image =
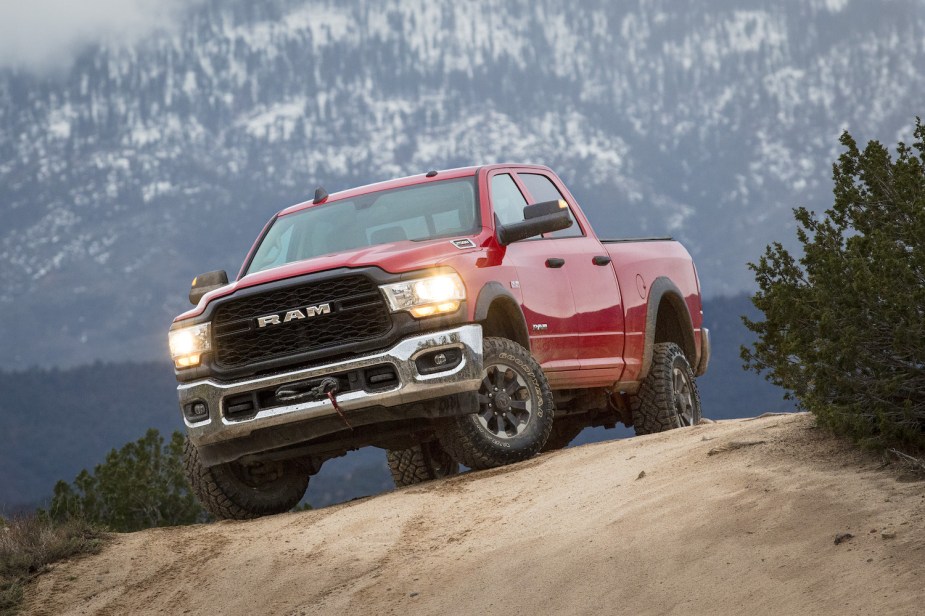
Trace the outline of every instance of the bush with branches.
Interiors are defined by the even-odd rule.
[[[198,501],[191,492],[183,468],[184,435],[175,431],[167,443],[156,429],[149,429],[142,439],[124,445],[120,450],[111,450],[104,463],[97,465],[92,473],[82,470],[71,485],[61,480],[57,483],[47,515],[54,520],[79,519],[120,532],[128,532],[153,527],[188,524],[206,521],[206,516]]]
[[[900,142],[893,157],[887,148],[873,140],[862,150],[846,131],[839,139],[845,150],[834,165],[834,203],[821,217],[803,208],[794,209],[803,256],[795,257],[779,243],[769,245],[757,264],[751,263],[759,288],[752,301],[765,314],[762,322],[745,319],[746,326],[758,335],[755,344],[741,349],[746,368],[765,374],[770,381],[787,389],[802,407],[839,432],[884,446],[897,445],[920,452],[925,450],[925,126],[917,118],[912,147]]]

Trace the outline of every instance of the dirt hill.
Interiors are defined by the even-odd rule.
[[[99,555],[59,565],[30,589],[24,612],[38,614],[415,614],[921,614],[925,600],[925,486],[817,429],[806,414],[724,422],[640,438],[584,446],[545,455],[511,467],[465,475],[317,511],[282,515],[250,522],[152,530],[120,536]],[[851,534],[836,544],[836,535]]]

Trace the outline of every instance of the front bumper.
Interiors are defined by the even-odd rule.
[[[387,389],[347,391],[336,396],[337,402],[352,427],[402,417],[399,407],[417,402],[466,394],[474,398],[482,377],[482,331],[479,325],[465,326],[424,334],[405,339],[385,351],[335,363],[260,377],[228,382],[206,379],[179,384],[178,389],[181,410],[191,442],[198,447],[208,463],[215,464],[259,451],[268,445],[265,440],[253,439],[264,444],[246,443],[250,434],[273,432],[272,446],[276,447],[309,440],[347,428],[329,399],[307,400],[261,408],[257,405],[254,413],[245,417],[232,416],[225,401],[238,398],[251,392],[268,391],[286,385],[385,365],[393,367],[398,380]],[[459,349],[461,360],[450,369],[421,374],[415,360],[432,351]],[[473,408],[457,400],[454,404],[432,406],[445,408],[435,410],[432,416],[472,412]],[[208,413],[202,419],[189,417],[184,410],[197,403],[205,404]],[[286,437],[288,424],[299,424],[299,430],[290,430],[292,436]],[[239,446],[229,446],[231,441],[239,441]]]

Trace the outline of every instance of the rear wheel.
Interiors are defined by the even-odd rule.
[[[293,508],[304,496],[309,480],[308,474],[291,462],[256,463],[249,465],[233,462],[210,467],[203,467],[196,447],[187,439],[184,456],[185,470],[193,492],[208,512],[220,519],[250,519],[285,512]]]
[[[484,372],[478,393],[479,411],[473,414],[450,418],[438,426],[438,437],[441,445],[455,460],[472,469],[486,469],[524,460],[538,453],[548,438],[553,425],[554,405],[552,394],[542,369],[528,351],[515,342],[501,338],[488,337],[483,340]]]
[[[387,450],[387,462],[396,487],[402,487],[416,484],[457,474],[459,470],[459,465],[436,441],[432,441],[401,450]]]
[[[637,394],[631,397],[631,406],[635,431],[637,435],[655,433],[686,426],[696,425],[701,420],[701,407],[699,394],[689,362],[680,347],[674,343],[659,343],[654,346],[652,364],[648,375],[642,384]]]

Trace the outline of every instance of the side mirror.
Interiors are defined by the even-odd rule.
[[[568,204],[562,199],[536,203],[523,208],[523,215],[525,220],[530,220],[563,211],[568,212]]]
[[[228,284],[229,280],[227,274],[223,269],[202,274],[194,278],[192,282],[189,294],[189,300],[193,305],[197,305],[203,296],[207,293]]]
[[[498,239],[503,246],[544,233],[548,233],[568,228],[573,224],[566,202],[561,199],[539,203],[525,207],[523,211],[525,220],[498,227]]]

